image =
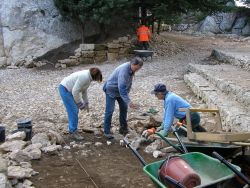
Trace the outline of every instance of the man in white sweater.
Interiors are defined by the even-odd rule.
[[[102,82],[102,75],[101,71],[97,68],[94,67],[87,70],[80,71],[73,73],[62,80],[59,86],[59,92],[68,115],[68,128],[70,135],[71,138],[77,140],[81,140],[84,138],[77,132],[78,124],[78,117],[79,109],[81,110],[86,109],[87,111],[89,110],[88,103],[87,90],[90,85],[91,82],[94,81]]]

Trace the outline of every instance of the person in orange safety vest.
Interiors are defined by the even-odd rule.
[[[149,41],[151,37],[151,33],[148,27],[144,25],[141,25],[137,30],[137,35],[139,43],[142,45],[142,49],[145,50],[147,50],[149,46]]]

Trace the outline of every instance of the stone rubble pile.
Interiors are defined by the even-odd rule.
[[[59,60],[55,67],[60,68],[58,67],[64,68],[81,64],[86,64],[101,63],[107,61],[114,61],[125,57],[128,56],[131,51],[132,46],[133,47],[130,36],[124,36],[126,37],[121,37],[116,40],[113,40],[112,42],[105,44],[80,44],[79,48],[75,50],[75,55],[71,56],[67,59]]]
[[[146,138],[142,136],[142,132],[145,130],[153,127],[156,128],[160,126],[162,122],[162,118],[158,115],[150,115],[146,116],[140,116],[145,118],[141,119],[139,116],[134,118],[136,119],[140,119],[130,123],[129,126],[131,130],[126,136],[127,141],[129,142],[132,148],[136,150],[140,149],[142,145],[147,145],[144,150],[145,153],[151,154],[155,158],[160,158],[165,156],[170,155],[173,153],[177,153],[177,150],[170,146],[164,141],[161,138],[154,135],[150,135],[150,136]],[[123,141],[124,140],[120,140],[120,145],[123,146],[125,145]]]
[[[24,141],[25,137],[25,132],[21,131],[6,136],[6,141],[0,145],[0,187],[7,188],[33,188],[32,182],[28,179],[35,175],[40,173],[32,169],[32,163],[31,165],[32,160],[37,160],[41,158],[43,152],[51,155],[58,154],[58,151],[62,150],[62,145],[56,145],[57,143],[62,144],[62,138],[59,133],[50,130],[48,133],[38,133],[34,135],[30,141]]]

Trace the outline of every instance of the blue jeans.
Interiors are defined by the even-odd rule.
[[[123,101],[121,97],[117,97],[113,98],[106,94],[106,107],[105,111],[104,126],[104,133],[106,134],[110,134],[110,130],[111,126],[112,116],[114,111],[115,105],[115,103],[116,99],[119,105],[120,112],[119,119],[121,128],[126,129],[127,129],[127,112],[128,108],[127,104]]]
[[[67,90],[64,86],[60,84],[59,87],[59,92],[62,100],[67,112],[68,116],[68,123],[69,121],[68,129],[70,133],[77,131],[78,123],[78,114],[79,110],[74,100],[72,93],[67,91]]]

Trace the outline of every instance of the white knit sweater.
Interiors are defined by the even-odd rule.
[[[63,79],[60,84],[64,86],[68,91],[72,93],[73,96],[76,103],[76,104],[81,102],[84,103],[82,102],[88,103],[87,90],[92,80],[92,78],[89,70],[82,70],[84,71],[79,71],[71,74]]]

